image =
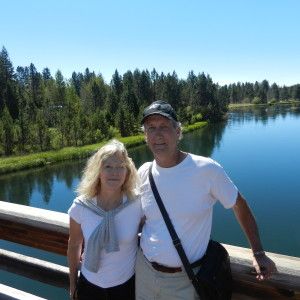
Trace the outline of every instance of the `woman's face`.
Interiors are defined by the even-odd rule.
[[[121,154],[117,153],[103,161],[100,172],[101,189],[103,190],[107,189],[108,190],[117,191],[121,190],[121,188],[125,181],[126,180],[127,170],[125,163],[125,161]]]

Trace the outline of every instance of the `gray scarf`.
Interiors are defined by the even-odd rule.
[[[119,244],[117,234],[116,234],[114,218],[116,214],[119,212],[131,202],[127,200],[127,201],[116,208],[108,211],[103,210],[89,199],[84,200],[77,198],[74,202],[86,208],[91,210],[95,213],[103,218],[101,222],[94,230],[89,238],[86,246],[85,255],[85,261],[84,265],[86,269],[92,272],[97,273],[99,269],[100,265],[100,255],[103,248],[108,252],[114,252],[119,251]]]

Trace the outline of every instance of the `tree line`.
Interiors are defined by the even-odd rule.
[[[300,99],[300,85],[289,87],[280,87],[275,84],[271,85],[265,80],[260,83],[240,83],[221,86],[215,83],[208,74],[200,73],[196,76],[192,70],[185,79],[179,79],[175,71],[167,74],[159,73],[154,69],[152,71],[142,70],[127,71],[122,76],[116,69],[109,84],[105,82],[101,74],[96,74],[87,68],[84,72],[73,72],[71,78],[65,79],[59,69],[53,76],[48,68],[44,68],[42,72],[38,72],[33,63],[26,67],[18,66],[15,70],[6,50],[3,46],[0,56],[0,156],[58,149],[68,146],[78,146],[94,143],[117,136],[128,136],[140,133],[140,120],[143,109],[153,101],[159,99],[164,99],[170,102],[177,112],[181,121],[187,124],[202,120],[217,121],[224,117],[229,103],[248,102],[266,103],[268,100],[277,101],[291,98]]]

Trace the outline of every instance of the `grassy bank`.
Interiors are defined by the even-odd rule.
[[[269,102],[265,104],[261,104],[247,103],[241,103],[229,104],[229,110],[232,109],[244,107],[255,106],[262,106],[275,105],[290,104],[288,105],[295,104],[300,104],[300,101],[292,100],[288,100],[284,101],[274,102]]]
[[[84,158],[88,157],[100,147],[107,142],[103,140],[103,142],[95,144],[82,146],[83,147],[66,147],[62,149],[54,151],[49,151],[43,152],[20,156],[16,156],[4,158],[0,158],[0,175],[22,170],[38,167],[41,167],[46,165],[68,160]],[[126,148],[131,148],[140,145],[144,143],[144,135],[139,135],[135,136],[121,138],[117,138],[126,145]],[[206,122],[200,122],[184,127],[183,130],[184,133],[198,129],[206,125]]]

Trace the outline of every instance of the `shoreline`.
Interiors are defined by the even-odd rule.
[[[53,164],[64,161],[71,160],[79,159],[88,157],[94,152],[107,142],[109,140],[106,140],[99,143],[77,147],[66,147],[59,150],[55,150],[36,153],[18,156],[13,156],[5,158],[0,158],[0,176],[19,171],[34,168],[42,167],[48,165]],[[129,149],[141,145],[145,143],[144,136],[143,134],[134,136],[126,137],[114,137],[124,143],[127,149]],[[199,129],[207,125],[209,123],[204,121],[203,122],[199,122],[183,127],[183,133],[185,133]]]
[[[268,106],[285,105],[291,105],[296,104],[300,105],[300,101],[299,101],[293,100],[295,101],[288,101],[270,102],[262,104],[246,103],[239,103],[229,104],[228,107],[229,110],[239,108],[248,107],[250,106],[255,107]]]

